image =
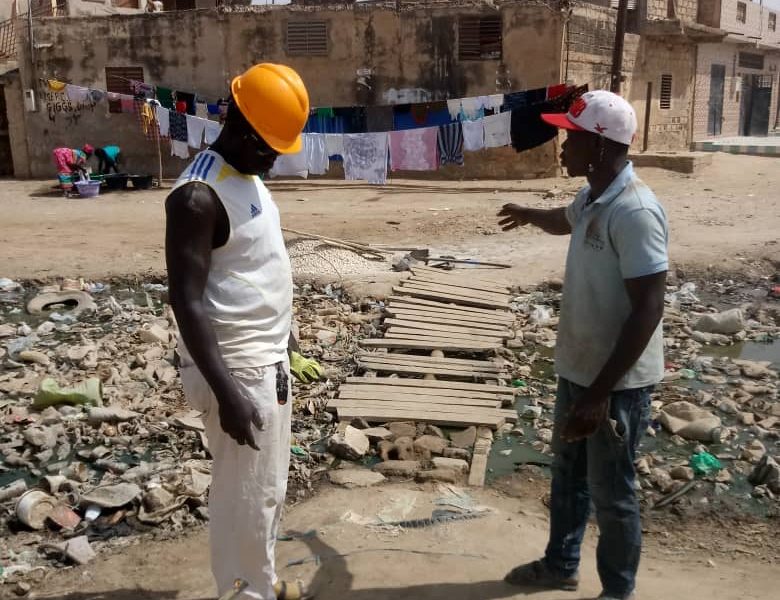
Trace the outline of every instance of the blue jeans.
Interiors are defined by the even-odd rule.
[[[641,549],[640,511],[634,487],[635,475],[634,461],[637,446],[649,422],[651,387],[612,392],[610,399],[609,418],[590,438],[573,443],[561,441],[560,433],[568,412],[585,388],[560,378],[558,386],[552,447],[555,457],[552,464],[551,508],[551,530],[545,557],[547,567],[565,577],[571,577],[579,568],[581,545],[590,511],[591,499],[595,508],[600,534],[597,550],[597,566],[603,589],[606,594],[620,598],[627,596],[634,590]]]

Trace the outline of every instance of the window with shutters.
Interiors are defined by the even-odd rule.
[[[288,21],[286,33],[286,50],[288,55],[293,56],[327,56],[328,52],[328,27],[326,21]]]
[[[660,99],[660,109],[665,110],[671,109],[672,93],[672,74],[664,74],[661,76]]]
[[[746,8],[747,6],[745,2],[737,2],[737,22],[744,24],[746,23]]]
[[[140,0],[112,0],[112,5],[115,7],[120,8],[141,9],[141,4]]]
[[[460,16],[458,24],[458,60],[500,60],[502,56],[502,20],[500,15],[480,16]]]
[[[768,29],[773,32],[776,31],[776,13],[774,13],[770,12],[768,16]]]
[[[749,69],[760,70],[764,70],[764,56],[760,54],[745,52],[739,52],[739,67]]]
[[[142,67],[105,67],[106,83],[106,90],[110,93],[115,93],[133,96],[134,93],[131,84],[131,80],[144,82],[144,73]],[[109,100],[109,112],[114,113],[122,113],[120,101],[113,101]]]

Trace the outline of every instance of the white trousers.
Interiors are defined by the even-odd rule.
[[[254,430],[259,452],[247,446],[240,446],[221,429],[217,400],[196,365],[181,367],[181,377],[187,400],[194,409],[202,412],[210,452],[213,458],[212,477],[209,499],[211,565],[220,596],[229,590],[238,577],[248,582],[249,586],[241,596],[242,600],[276,600],[273,585],[277,581],[274,558],[275,544],[285,499],[290,457],[292,395],[284,405],[278,403],[276,392],[276,365],[230,370],[239,388],[257,406],[264,424],[263,431]],[[290,389],[289,365],[284,363]]]

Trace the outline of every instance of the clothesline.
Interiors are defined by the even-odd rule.
[[[304,148],[297,154],[280,156],[270,173],[271,177],[320,175],[328,172],[330,160],[343,160],[346,179],[358,179],[379,184],[386,183],[388,166],[393,171],[407,170],[430,171],[449,164],[464,165],[464,151],[513,146],[518,152],[538,146],[554,138],[558,131],[542,122],[539,116],[542,112],[565,112],[573,99],[587,90],[587,86],[576,88],[559,85],[510,94],[458,99],[445,102],[387,107],[355,107],[328,110],[309,119],[303,134]],[[170,138],[172,156],[189,159],[191,147],[197,150],[216,141],[222,129],[220,121],[208,118],[208,114],[191,114],[179,105],[175,111],[162,105],[159,99],[149,98],[136,87],[137,97],[48,80],[49,88],[64,93],[74,101],[98,101],[105,99],[117,102],[122,112],[137,113],[142,131],[148,139]],[[370,127],[384,129],[371,132]]]

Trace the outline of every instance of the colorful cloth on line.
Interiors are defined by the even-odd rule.
[[[466,121],[461,123],[462,130],[464,141],[464,150],[469,151],[478,151],[485,148],[484,125],[484,119],[480,119],[475,121]]]
[[[541,100],[521,108],[513,109],[511,113],[511,119],[510,130],[512,146],[517,152],[528,150],[542,145],[556,138],[559,130],[541,120],[541,114],[552,113],[563,113],[567,112],[572,102],[588,90],[588,85],[576,88],[572,87],[568,88],[566,93],[558,96],[551,100]]]
[[[324,134],[327,154],[330,159],[336,159],[340,160],[344,153],[344,136],[341,134]]]
[[[169,117],[170,111],[166,108],[161,105],[155,106],[156,117],[158,125],[159,131],[161,137],[169,137],[170,129],[170,119]]]
[[[169,111],[169,133],[172,140],[182,142],[188,142],[187,119],[185,114],[173,111]]]
[[[157,123],[155,112],[153,108],[148,102],[141,100],[137,100],[136,103],[138,113],[138,117],[143,135],[149,140],[155,140],[159,134],[159,127]]]
[[[438,149],[441,165],[453,164],[461,166],[464,164],[464,154],[463,156],[464,143],[463,128],[461,123],[454,123],[447,125],[443,125],[438,128]]]
[[[68,84],[65,88],[65,93],[68,99],[73,102],[82,103],[90,101],[90,90],[84,87],[73,85]]]
[[[414,104],[396,105],[393,109],[393,130],[399,131],[444,125],[452,122],[447,106],[445,101],[412,105]]]
[[[141,81],[134,80],[130,80],[130,86],[132,90],[135,97],[142,99],[149,99],[154,98],[155,94],[155,88],[151,85]]]
[[[174,109],[174,105],[173,90],[166,88],[157,86],[156,93],[157,99],[163,107],[170,110]]]
[[[219,122],[210,120],[206,122],[204,134],[204,142],[209,145],[213,144],[218,138],[222,130],[222,126]]]
[[[388,132],[393,130],[394,124],[394,114],[392,106],[374,106],[366,108],[366,122],[367,132]]]
[[[171,155],[184,159],[189,159],[190,156],[188,143],[185,141],[171,139]]]
[[[323,175],[327,173],[329,166],[329,161],[326,146],[325,136],[321,134],[303,134],[304,146],[304,150],[306,154],[306,164],[308,172],[313,175]]]
[[[547,94],[547,88],[539,88],[537,89],[529,90],[507,94],[504,97],[504,104],[501,110],[506,112],[517,109],[520,109],[536,103],[545,101]]]
[[[187,127],[187,138],[189,146],[199,150],[203,142],[203,138],[206,124],[209,121],[192,115],[185,115]]]
[[[484,118],[485,144],[485,148],[493,148],[507,146],[511,144],[510,128],[511,124],[511,113],[506,112]]]
[[[425,171],[435,170],[438,168],[437,141],[438,128],[430,127],[391,132],[389,136],[390,142],[390,155],[391,167],[393,171],[402,170]]]
[[[131,114],[136,112],[135,100],[132,96],[126,95],[120,95],[120,102],[121,112]]]
[[[186,106],[184,113],[185,112],[190,115],[196,115],[196,99],[195,94],[192,93],[179,91],[177,90],[175,93],[177,102],[184,102]]]
[[[344,167],[346,179],[351,180],[364,180],[374,184],[385,184],[387,177],[388,133],[364,133],[362,134],[348,134],[343,136],[344,146]]]

